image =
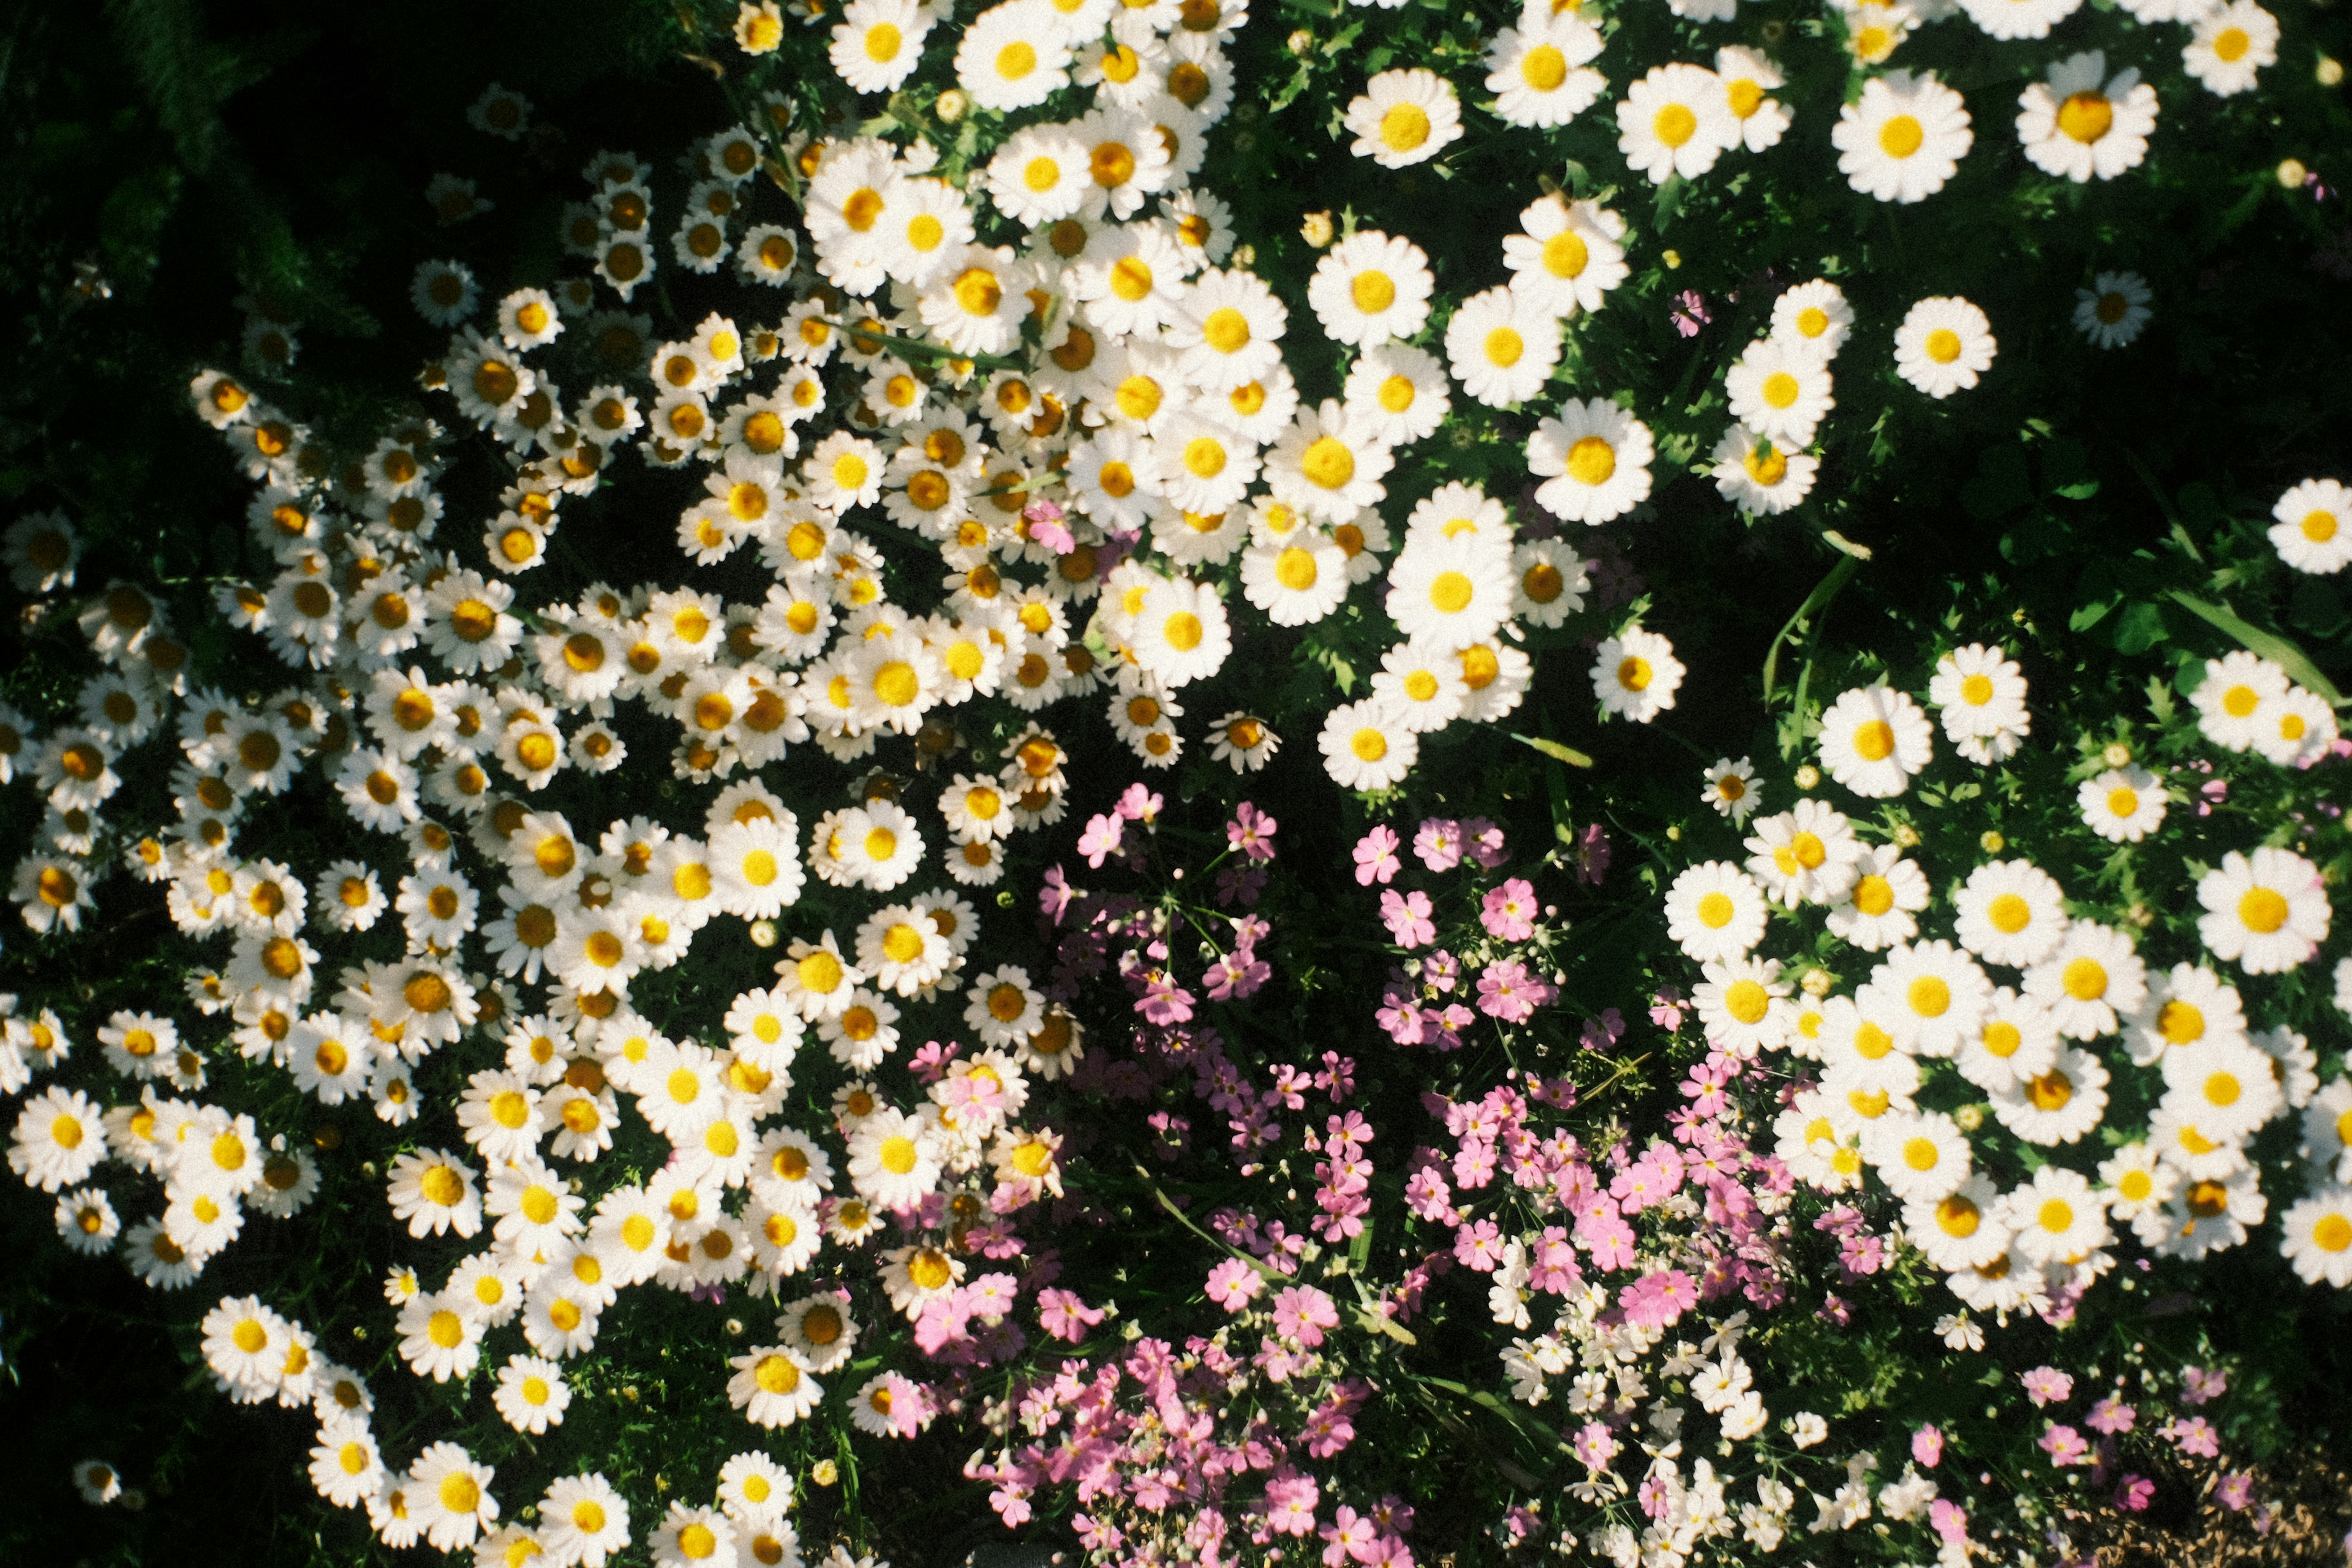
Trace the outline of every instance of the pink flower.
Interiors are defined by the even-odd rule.
[[[1278,1476],[1266,1484],[1265,1500],[1269,1528],[1279,1534],[1306,1535],[1314,1531],[1316,1509],[1319,1501],[1319,1488],[1312,1476]]]
[[[2252,1500],[2253,1479],[2251,1473],[2234,1472],[2224,1477],[2217,1489],[2216,1495],[2224,1506],[2234,1511],[2243,1510]]]
[[[2200,1406],[2224,1394],[2229,1387],[2226,1374],[2219,1370],[2210,1372],[2196,1366],[2187,1366],[2183,1371],[2182,1402],[2192,1406]]]
[[[1621,1290],[1619,1300],[1629,1322],[1642,1327],[1670,1326],[1698,1300],[1696,1282],[1689,1274],[1678,1269],[1667,1269],[1646,1275]]]
[[[1516,961],[1505,961],[1486,965],[1478,981],[1477,1009],[1488,1016],[1507,1022],[1522,1022],[1531,1016],[1536,1008],[1550,1001],[1557,993],[1549,984],[1535,979],[1525,965]]]
[[[1464,841],[1461,825],[1454,820],[1432,817],[1424,819],[1414,837],[1413,849],[1431,872],[1444,872],[1459,864],[1464,856]]]
[[[1923,1468],[1932,1469],[1939,1463],[1944,1445],[1944,1439],[1939,1430],[1932,1425],[1924,1425],[1917,1429],[1912,1439],[1911,1451],[1916,1462]]]
[[[1676,987],[1664,987],[1651,999],[1649,1017],[1655,1026],[1671,1032],[1679,1028],[1684,1014],[1684,999]]]
[[[1481,816],[1466,819],[1462,825],[1466,855],[1485,869],[1500,868],[1507,859],[1503,831],[1488,819]]]
[[[2071,1376],[2045,1364],[2021,1374],[2021,1382],[2028,1397],[2036,1407],[2063,1402],[2071,1396],[2074,1380]]]
[[[2086,1419],[2086,1425],[2105,1434],[2116,1435],[2132,1431],[2136,1424],[2136,1409],[2113,1395],[2098,1401]]]
[[[1124,818],[1148,824],[1153,821],[1164,805],[1164,798],[1139,783],[1130,784],[1123,793],[1115,808],[1118,815]]]
[[[1077,845],[1078,851],[1087,856],[1090,867],[1098,868],[1107,858],[1120,850],[1125,820],[1117,814],[1092,816]]]
[[[1427,894],[1417,889],[1402,897],[1391,889],[1383,890],[1381,902],[1381,919],[1398,943],[1404,948],[1412,949],[1434,942],[1435,929],[1430,918],[1434,910]]]
[[[1571,1446],[1576,1456],[1591,1472],[1604,1469],[1621,1450],[1621,1445],[1607,1426],[1598,1422],[1588,1422],[1579,1432]]]
[[[1277,820],[1257,809],[1251,802],[1242,802],[1236,809],[1234,816],[1227,826],[1229,847],[1240,851],[1251,861],[1268,861],[1276,858],[1272,840],[1278,827]]]
[[[2114,1493],[2114,1500],[2116,1507],[2128,1511],[2144,1511],[2153,1500],[2156,1489],[2153,1482],[2137,1474],[2128,1473],[2122,1477]]]
[[[1523,941],[1532,935],[1537,910],[1532,886],[1523,879],[1514,878],[1485,894],[1480,921],[1489,934],[1504,941]]]
[[[1273,1316],[1277,1331],[1310,1350],[1323,1342],[1325,1330],[1338,1326],[1339,1317],[1332,1299],[1313,1286],[1286,1287],[1274,1299]]]
[[[2218,1458],[2220,1451],[2219,1432],[2200,1415],[2185,1421],[2168,1420],[2158,1435],[2174,1444],[2182,1454],[2193,1457]]]
[[[1256,1269],[1241,1258],[1227,1258],[1214,1266],[1206,1279],[1206,1294],[1230,1314],[1237,1314],[1264,1289],[1264,1279]]]
[[[1611,861],[1611,849],[1605,832],[1600,825],[1594,823],[1580,832],[1576,840],[1574,855],[1578,880],[1580,885],[1597,885],[1603,878]]]
[[[1619,1008],[1606,1008],[1599,1018],[1587,1021],[1580,1031],[1580,1043],[1587,1050],[1601,1051],[1612,1047],[1624,1035],[1625,1024]]]
[[[2074,1426],[2053,1424],[2037,1443],[2049,1456],[2053,1467],[2063,1468],[2085,1464],[2090,1457],[2090,1445]]]
[[[1967,1514],[1964,1509],[1948,1500],[1937,1499],[1929,1506],[1929,1523],[1946,1543],[1955,1543],[1966,1539]]]
[[[1041,1329],[1055,1338],[1076,1343],[1083,1342],[1089,1328],[1101,1322],[1107,1315],[1103,1310],[1089,1307],[1075,1292],[1049,1287],[1038,1295],[1038,1313]]]
[[[1352,1508],[1341,1504],[1335,1511],[1334,1523],[1322,1529],[1319,1535],[1328,1543],[1322,1553],[1322,1562],[1329,1568],[1337,1568],[1349,1558],[1360,1563],[1378,1536],[1370,1521],[1358,1515]]]
[[[1500,1232],[1494,1220],[1482,1218],[1462,1226],[1455,1232],[1454,1252],[1457,1260],[1469,1268],[1481,1272],[1492,1272],[1502,1262],[1504,1245]]]
[[[1352,851],[1359,885],[1388,884],[1402,867],[1395,853],[1401,842],[1394,831],[1383,825],[1374,826],[1358,843]]]

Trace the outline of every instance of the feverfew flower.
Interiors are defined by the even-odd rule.
[[[2045,171],[2083,184],[2094,176],[2107,180],[2138,164],[2146,156],[2148,137],[2157,123],[2157,98],[2154,89],[2140,79],[2138,69],[2127,68],[2107,78],[2104,53],[2095,49],[2049,64],[2046,81],[2030,84],[2021,97],[2017,130],[2028,159]]]
[[[1386,70],[1370,79],[1364,94],[1350,101],[1344,121],[1356,137],[1350,151],[1388,169],[1402,168],[1428,160],[1462,135],[1459,104],[1451,83],[1426,68]]]
[[[1919,390],[1938,400],[1974,385],[1993,362],[1998,347],[1983,310],[1963,298],[1942,297],[1921,300],[1909,310],[1895,333],[1895,363],[1899,374]]]
[[[2352,490],[2333,479],[2305,480],[2285,490],[2272,510],[2276,522],[2267,535],[2285,564],[2298,571],[2316,574],[2335,574],[2352,562]]]
[[[1672,706],[1685,671],[1666,637],[1635,625],[1600,643],[1591,672],[1596,696],[1608,713],[1646,723]]]

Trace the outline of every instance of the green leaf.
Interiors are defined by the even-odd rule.
[[[2224,606],[2202,601],[2181,590],[2173,590],[2169,597],[2251,650],[2281,665],[2293,679],[2336,707],[2346,707],[2346,700],[2300,647],[2285,638],[2250,625]]]
[[[1513,732],[1511,737],[1550,757],[1572,766],[1588,769],[1595,764],[1590,756],[1555,741]]]
[[[1960,498],[1964,509],[1973,517],[1986,521],[2027,505],[2033,500],[2023,448],[2011,444],[1989,448],[1979,460],[1977,474],[1961,488]]]

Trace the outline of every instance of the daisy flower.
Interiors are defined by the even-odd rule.
[[[1792,908],[1801,903],[1833,904],[1856,882],[1863,847],[1854,837],[1849,819],[1822,801],[1804,797],[1790,811],[1757,820],[1757,833],[1744,841],[1751,854],[1748,866],[1777,901]]]
[[[1559,417],[1544,417],[1526,443],[1530,473],[1544,480],[1535,498],[1545,510],[1565,521],[1598,525],[1629,511],[1649,497],[1652,482],[1649,466],[1655,453],[1649,428],[1615,403],[1603,398],[1562,402]]]
[[[1243,554],[1241,571],[1244,596],[1278,626],[1308,625],[1331,614],[1345,598],[1349,582],[1347,554],[1329,536],[1301,529],[1286,543],[1254,545]]]
[[[1491,407],[1508,407],[1537,395],[1559,362],[1561,339],[1558,319],[1507,286],[1496,286],[1465,300],[1449,320],[1444,341],[1451,371],[1471,397]]]
[[[1529,541],[1516,546],[1511,558],[1515,581],[1511,614],[1524,624],[1543,627],[1556,627],[1583,607],[1585,592],[1591,586],[1590,567],[1582,558],[1557,539]]]
[[[100,1108],[81,1092],[55,1084],[26,1102],[14,1126],[8,1155],[9,1166],[26,1184],[48,1194],[79,1184],[109,1152],[108,1141]]]
[[[1701,799],[1736,826],[1742,826],[1761,801],[1752,760],[1744,757],[1737,761],[1723,757],[1706,772]]]
[[[1596,697],[1608,713],[1646,723],[1672,706],[1685,672],[1667,638],[1634,625],[1599,644],[1591,674]]]
[[[1767,94],[1785,83],[1780,69],[1766,57],[1758,51],[1736,46],[1718,48],[1714,69],[1723,87],[1731,113],[1738,126],[1738,142],[1752,153],[1760,153],[1778,144],[1793,121],[1786,108]]]
[[[1387,612],[1405,637],[1451,654],[1489,637],[1511,616],[1513,597],[1512,558],[1507,535],[1467,531],[1451,535],[1411,537],[1388,574]]]
[[[1970,119],[1961,95],[1930,77],[1898,69],[1867,79],[1859,100],[1844,107],[1831,139],[1840,153],[1839,166],[1855,190],[1882,201],[1915,204],[1943,187],[1972,144]]]
[[[2128,937],[2116,929],[2094,922],[2077,921],[2069,926],[2050,956],[2026,971],[2021,990],[2026,996],[2049,1009],[2060,1033],[2073,1039],[2092,1039],[2116,1031],[2119,1016],[2137,1013],[2147,994],[2146,971]]]
[[[1318,736],[1318,745],[1328,774],[1344,788],[1354,790],[1383,790],[1402,782],[1418,759],[1418,737],[1396,710],[1385,700],[1369,700],[1342,705],[1329,712]]]
[[[1876,952],[1911,941],[1916,934],[1916,912],[1926,908],[1931,896],[1925,875],[1915,863],[1902,858],[1898,847],[1885,844],[1867,850],[1855,864],[1860,875],[1843,900],[1831,908],[1826,921],[1832,935],[1865,952]]]
[[[2291,688],[2282,667],[2243,649],[2206,663],[2204,677],[2189,695],[2192,705],[2200,711],[2200,728],[2207,740],[2231,752],[2242,752],[2264,738],[2262,709],[2276,703]]]
[[[1990,981],[1970,959],[1946,942],[1937,941],[1896,947],[1874,973],[1866,987],[1873,1001],[1862,1005],[1883,1008],[1900,1048],[1930,1057],[1951,1058],[1965,1040],[1974,1037],[1992,990]]]
[[[1822,765],[1842,785],[1864,797],[1885,798],[1902,794],[1910,777],[1922,770],[1932,757],[1932,729],[1925,713],[1908,695],[1881,685],[1850,689],[1841,695],[1822,717],[1821,752]]]
[[[1620,149],[1633,170],[1662,184],[1670,177],[1693,178],[1711,169],[1724,151],[1740,142],[1741,130],[1721,80],[1710,70],[1689,63],[1654,67],[1629,88],[1627,98],[1616,106]]]
[[[1988,998],[1976,1032],[1963,1041],[1954,1061],[1963,1077],[1987,1092],[2008,1092],[2048,1072],[2056,1065],[2061,1047],[2055,1026],[2045,1010],[2007,987],[1999,987]]]
[[[1486,88],[1496,96],[1495,113],[1508,125],[1549,129],[1564,125],[1592,104],[1607,89],[1606,78],[1589,65],[1602,50],[1600,30],[1573,11],[1528,6],[1520,15],[1518,26],[1499,28],[1487,47]]]
[[[1895,335],[1895,365],[1903,378],[1923,393],[1940,400],[1958,390],[1973,387],[1996,357],[1997,344],[1983,311],[1971,302],[1958,297],[1936,297],[1918,300],[1907,312]]]
[[[2053,1164],[2036,1171],[2031,1182],[2006,1195],[2003,1202],[2007,1220],[2017,1232],[2017,1247],[2034,1262],[2074,1264],[2114,1239],[2100,1194],[2084,1175]]]
[[[2255,849],[2251,858],[2233,850],[2198,883],[2198,897],[2206,912],[2199,920],[2200,936],[2208,949],[2219,958],[2238,963],[2244,973],[2281,973],[2309,962],[2328,935],[2331,912],[2326,889],[2315,866],[2291,851],[2265,847]]]
[[[1693,961],[1703,963],[1743,957],[1763,939],[1769,908],[1763,890],[1751,876],[1728,861],[1711,861],[1690,867],[1678,875],[1665,896],[1669,935]]]
[[[2316,574],[2335,574],[2352,561],[2352,491],[2337,480],[2322,479],[2303,481],[2285,491],[2272,510],[2275,523],[2267,535],[2285,564],[2298,571]]]
[[[1811,444],[1820,421],[1834,405],[1831,374],[1819,355],[1774,337],[1753,341],[1726,374],[1726,390],[1731,416],[1776,445],[1800,449]]]
[[[1343,123],[1356,137],[1350,151],[1386,168],[1399,169],[1427,161],[1462,135],[1459,104],[1451,83],[1428,69],[1413,68],[1381,71],[1368,81],[1365,93],[1350,101]]]
[[[1520,233],[1506,235],[1503,243],[1505,261],[1512,275],[1510,288],[1531,305],[1562,318],[1600,310],[1608,292],[1622,284],[1629,273],[1622,245],[1627,227],[1622,216],[1591,201],[1571,201],[1558,193],[1539,197],[1520,213]]]
[[[2159,1061],[2167,1090],[2162,1106],[2194,1121],[2201,1134],[2224,1142],[2239,1142],[2250,1137],[2284,1108],[2285,1100],[2274,1076],[2270,1056],[2249,1042],[2214,1039],[2168,1049]]]
[[[1793,1024],[1793,1010],[1789,1001],[1790,985],[1781,979],[1779,961],[1741,958],[1703,965],[1704,979],[1694,988],[1692,999],[1709,1043],[1738,1056],[1752,1058],[1762,1050],[1780,1047]]]
[[[2136,765],[2127,769],[2109,770],[2082,783],[2077,791],[2077,807],[2086,826],[2111,843],[2137,843],[2161,825],[2167,810],[2167,795],[2160,779],[2144,768]]]
[[[1279,737],[1257,716],[1246,710],[1236,710],[1221,718],[1213,729],[1212,759],[1227,763],[1237,774],[1260,771],[1279,748]]]
[[[551,1483],[538,1509],[543,1548],[551,1562],[577,1563],[583,1568],[605,1568],[610,1558],[630,1544],[628,1507],[625,1500],[601,1474],[579,1474],[560,1479]]]
[[[2076,11],[2083,0],[1959,0],[1960,6],[1987,35],[1999,39],[2026,39],[2045,37],[2055,24]]]
[[[2048,874],[2025,860],[1986,863],[1976,868],[1955,896],[1956,935],[1961,945],[1988,963],[2022,969],[2044,961],[2063,937],[2068,925],[2061,888]]]
[[[1397,447],[1434,434],[1451,406],[1444,366],[1426,351],[1391,342],[1362,351],[1350,369],[1344,391],[1344,402],[1352,421],[1360,419],[1379,440]]]
[[[1312,521],[1336,524],[1351,521],[1360,511],[1379,502],[1387,494],[1381,481],[1394,464],[1390,448],[1372,438],[1366,426],[1349,416],[1339,401],[1326,398],[1315,411],[1301,410],[1265,458],[1265,473],[1275,496]]]
[[[2145,279],[2133,272],[2102,272],[2095,277],[2091,289],[2077,290],[2077,306],[2073,317],[2074,326],[2095,346],[2103,349],[2125,346],[2135,341],[2152,316],[2149,305],[2153,297]]]
[[[2229,97],[2252,89],[2259,70],[2275,63],[2279,29],[2277,19],[2250,0],[2237,0],[2233,3],[2210,8],[2191,19],[2192,37],[2182,52],[2184,68],[2215,95]]]
[[[1777,515],[1801,503],[1810,492],[1819,473],[1819,459],[1803,452],[1793,452],[1741,426],[1734,425],[1725,432],[1711,454],[1715,466],[1711,472],[1719,493],[1747,515]]]
[[[1906,1204],[1933,1204],[1959,1189],[1970,1175],[1969,1144],[1951,1118],[1938,1111],[1881,1119],[1864,1140],[1865,1152],[1886,1187]]]
[[[851,0],[841,11],[841,19],[831,30],[828,56],[835,70],[854,91],[863,93],[896,91],[918,65],[923,44],[935,19],[929,8],[917,0]]]
[[[965,27],[953,60],[958,86],[981,108],[1005,112],[1034,107],[1069,83],[1070,53],[1048,0],[1010,0],[982,12]]]
[[[2028,159],[2044,171],[2082,184],[2094,176],[2108,180],[2143,162],[2157,119],[2157,96],[2135,68],[2127,68],[2108,78],[2103,51],[2092,50],[2053,62],[2046,68],[2046,81],[2031,83],[2021,96],[2017,130]],[[1991,4],[2016,5],[2021,0],[1989,0]]]
[[[2312,1194],[2288,1208],[2281,1223],[2284,1235],[2281,1250],[2301,1279],[2311,1284],[2326,1283],[2340,1289],[2352,1285],[2352,1188],[2333,1184],[2316,1188]]]
[[[1438,730],[1460,716],[1467,690],[1455,656],[1459,650],[1442,649],[1428,644],[1407,642],[1393,646],[1383,654],[1381,670],[1370,678],[1372,695],[1388,702],[1407,727],[1417,734]]]
[[[1940,709],[1945,734],[1969,760],[1986,763],[2003,760],[2016,752],[2021,739],[2031,731],[2031,719],[2026,708],[2027,684],[2018,665],[2000,647],[1971,645],[1940,658],[1929,686],[1929,700]]]
[[[1809,349],[1823,360],[1834,358],[1853,329],[1853,310],[1838,286],[1823,279],[1817,279],[1786,290],[1775,300],[1771,321],[1771,335],[1783,342]]]
[[[1425,253],[1409,240],[1370,229],[1361,229],[1334,246],[1318,265],[1307,285],[1308,302],[1327,334],[1336,342],[1360,349],[1393,338],[1411,338],[1425,323],[1433,281]]]

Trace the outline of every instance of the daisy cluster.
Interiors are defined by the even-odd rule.
[[[2301,1033],[2262,1024],[2267,990],[2242,991],[2228,971],[2265,988],[2313,963],[2331,933],[2330,897],[2313,862],[2273,842],[2227,850],[2210,868],[2193,867],[2193,949],[2137,932],[2154,920],[2140,905],[2111,923],[2028,858],[1998,858],[2001,836],[1987,834],[1978,864],[1931,868],[1904,854],[1921,838],[1907,824],[1872,844],[1865,825],[1821,797],[1749,822],[1746,861],[1707,860],[1681,871],[1664,900],[1671,935],[1706,974],[1692,998],[1710,1044],[1746,1059],[1798,1060],[1802,1081],[1776,1122],[1778,1157],[1822,1194],[1882,1188],[1902,1205],[1903,1233],[1972,1309],[2062,1314],[2116,1263],[2120,1226],[2156,1257],[2197,1259],[2242,1243],[2270,1213],[2263,1178],[2289,1192],[2279,1246],[2304,1279],[2352,1285],[2352,1197],[2339,1113],[2352,1104],[2352,1082],[2320,1083],[2318,1056]],[[2264,659],[2236,654],[2210,662],[2190,697],[2207,743],[2306,767],[2331,754],[2333,717]],[[1864,802],[1900,797],[1932,764],[1937,723],[1913,696],[1884,684],[1845,691],[1820,718],[1820,772]],[[1995,766],[2024,747],[2031,729],[2025,679],[2001,648],[1972,645],[1942,657],[1928,687],[1947,742],[1977,765]],[[2081,820],[2102,839],[2134,847],[2160,833],[2175,795],[2119,742],[2093,750],[2081,769]],[[1794,922],[1822,910],[1817,961],[1788,963],[1762,952],[1776,924],[1801,947]],[[1725,816],[1745,822],[1756,796],[1709,783]],[[2352,1004],[2352,960],[2336,965],[2336,1006]],[[1839,991],[1836,971],[1870,964],[1850,993]]]

